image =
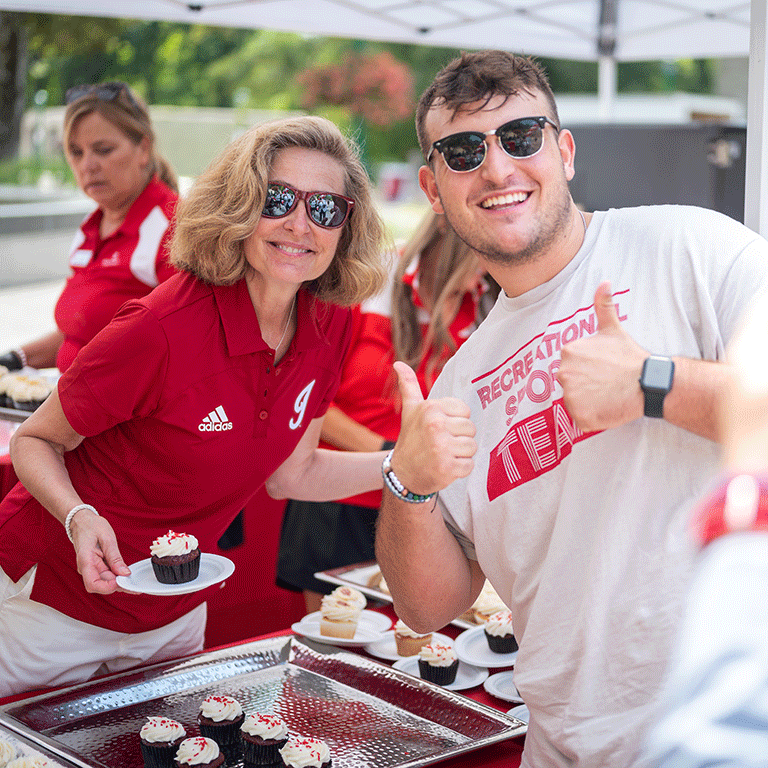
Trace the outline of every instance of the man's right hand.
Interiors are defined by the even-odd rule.
[[[463,402],[455,398],[425,400],[415,374],[409,366],[399,361],[393,365],[397,374],[402,404],[401,428],[392,459],[393,471],[406,488],[413,493],[426,495],[443,489],[456,479],[468,476],[474,467],[473,457],[477,449],[475,439],[476,429],[470,418],[470,408]]]

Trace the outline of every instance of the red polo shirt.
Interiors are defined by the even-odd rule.
[[[59,382],[59,395],[69,423],[86,440],[64,456],[68,472],[83,500],[92,504],[113,525],[123,558],[128,564],[148,558],[151,541],[170,528],[197,536],[202,552],[210,551],[240,509],[294,449],[312,419],[324,414],[337,388],[350,332],[350,310],[319,302],[302,290],[297,301],[298,328],[288,352],[275,367],[273,352],[262,339],[244,280],[227,287],[209,286],[185,273],[176,275],[147,296],[124,306],[113,321],[85,347]],[[171,598],[119,593],[107,596],[88,595],[76,570],[75,553],[62,527],[19,483],[0,505],[0,566],[16,581],[36,562],[38,569],[31,597],[77,619],[117,631],[133,633],[152,629],[174,620],[205,600],[205,591]]]
[[[70,366],[80,348],[90,341],[112,318],[125,301],[143,296],[176,272],[167,261],[167,251],[172,231],[170,223],[174,214],[178,195],[154,176],[131,206],[124,221],[116,231],[102,240],[98,232],[103,214],[99,208],[85,220],[72,244],[69,261],[72,272],[55,307],[54,316],[58,327],[65,337],[57,356],[57,366],[62,373]]]

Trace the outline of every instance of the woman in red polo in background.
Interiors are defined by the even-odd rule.
[[[103,84],[78,86],[67,91],[63,135],[65,155],[80,189],[99,206],[82,224],[72,244],[69,261],[72,272],[55,307],[56,330],[0,357],[0,364],[13,371],[28,365],[37,369],[57,367],[62,373],[70,366],[80,348],[89,342],[111,319],[125,301],[143,296],[176,272],[167,259],[171,230],[170,225],[178,198],[176,175],[155,148],[155,136],[147,108],[125,83],[112,82]]]
[[[116,579],[130,574],[126,564],[148,559],[152,541],[170,530],[195,536],[203,553],[212,551],[219,537],[250,498],[264,485],[274,498],[330,499],[382,487],[381,453],[346,453],[317,449],[323,416],[337,389],[351,330],[351,307],[380,290],[387,272],[382,261],[384,228],[372,201],[369,180],[354,148],[331,122],[317,117],[299,117],[253,127],[214,160],[179,206],[171,260],[181,271],[143,298],[126,303],[110,324],[82,349],[49,398],[22,424],[12,438],[11,453],[20,482],[0,504],[0,696],[47,685],[84,681],[96,674],[196,652],[203,647],[207,591],[159,596],[121,592]]]

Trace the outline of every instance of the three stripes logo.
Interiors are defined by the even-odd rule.
[[[219,406],[206,416],[198,426],[198,430],[202,432],[222,431],[231,430],[234,426],[229,420],[222,406]]]

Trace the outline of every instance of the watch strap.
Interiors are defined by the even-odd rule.
[[[644,414],[646,417],[659,418],[663,418],[663,406],[665,397],[667,393],[665,391],[646,389],[644,390]]]

